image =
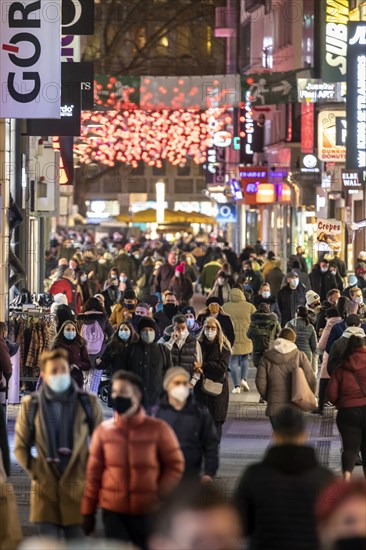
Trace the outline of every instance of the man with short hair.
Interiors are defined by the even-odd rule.
[[[57,348],[42,355],[40,361],[41,374],[43,385],[38,393],[23,398],[15,429],[15,454],[18,462],[28,473],[32,480],[30,508],[30,522],[37,524],[41,535],[57,538],[63,535],[66,539],[75,539],[83,537],[80,507],[85,484],[85,476],[88,453],[88,441],[94,427],[102,421],[102,413],[96,397],[80,391],[71,379],[67,350]],[[31,452],[33,444],[37,449],[37,457],[32,456]]]
[[[304,285],[300,283],[298,274],[294,271],[292,271],[287,274],[287,284],[281,288],[278,294],[277,301],[281,314],[281,326],[284,327],[289,321],[295,317],[297,310],[300,305],[305,305],[306,299],[306,289]]]
[[[322,303],[326,298],[328,291],[337,287],[335,275],[330,271],[329,266],[329,262],[327,259],[323,258],[319,263],[315,264],[310,274],[310,280],[312,288],[320,297]]]
[[[161,335],[163,335],[166,328],[172,324],[172,320],[174,315],[178,314],[179,310],[177,303],[177,299],[174,293],[169,291],[163,294],[163,306],[162,310],[158,312],[154,315],[154,319],[156,322]]]
[[[316,322],[315,329],[319,338],[321,335],[321,331],[325,328],[327,320],[326,319],[326,315],[327,311],[331,308],[336,308],[338,304],[339,299],[341,295],[340,291],[336,288],[332,288],[327,292],[326,296],[326,300],[322,302],[320,310],[319,310]]]
[[[187,320],[184,314],[178,314],[173,317],[173,321],[170,339],[163,344],[170,350],[172,359],[173,366],[179,366],[184,368],[190,376],[190,380],[193,376],[194,372],[202,366],[202,354],[200,344],[194,337],[190,335],[187,326]]]
[[[250,539],[248,550],[313,550],[318,547],[315,519],[315,501],[320,490],[333,479],[333,474],[318,462],[314,449],[306,444],[308,437],[304,414],[294,406],[284,406],[276,417],[273,436],[273,445],[267,452],[262,462],[249,466],[240,479],[235,498],[235,502],[242,520],[242,525]]]
[[[91,534],[95,527],[95,516],[99,505],[102,509],[104,526],[106,538],[131,542],[141,548],[146,548],[145,542],[148,532],[148,518],[181,480],[184,470],[184,458],[173,430],[167,423],[147,415],[144,406],[144,384],[141,378],[135,374],[127,371],[120,370],[113,374],[111,400],[114,411],[113,417],[102,423],[95,431],[92,438],[86,475],[87,483],[83,497],[81,510],[84,517],[84,529],[86,534]]]
[[[156,292],[161,293],[168,289],[170,285],[171,280],[174,276],[175,272],[175,268],[177,264],[177,255],[175,251],[172,251],[168,253],[167,262],[160,266],[157,272],[154,283]]]

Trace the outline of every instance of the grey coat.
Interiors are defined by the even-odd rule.
[[[299,350],[305,353],[310,362],[312,362],[313,354],[315,352],[317,345],[317,338],[315,330],[311,323],[307,324],[305,320],[300,318],[296,318],[289,321],[286,325],[286,327],[293,329],[297,335],[296,344]]]
[[[308,383],[312,391],[315,393],[316,385],[316,378],[310,363],[305,354],[297,349],[296,345],[289,341],[279,337],[274,343],[273,347],[265,351],[259,364],[255,381],[258,391],[263,399],[267,402],[266,416],[276,416],[284,405],[289,405],[291,401],[292,372],[295,367],[299,367],[303,369]]]

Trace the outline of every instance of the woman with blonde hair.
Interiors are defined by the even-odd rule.
[[[195,387],[195,393],[197,400],[208,408],[214,420],[218,433],[219,440],[221,440],[222,428],[226,418],[228,407],[229,398],[228,375],[228,367],[231,354],[231,347],[229,342],[223,332],[220,322],[213,317],[208,317],[204,322],[203,329],[198,339],[200,343],[202,351],[202,359],[201,376]]]

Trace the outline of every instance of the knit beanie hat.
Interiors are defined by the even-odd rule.
[[[182,262],[176,266],[175,269],[176,272],[183,273],[184,275],[185,269],[185,262]]]
[[[185,306],[182,310],[182,314],[184,315],[189,314],[193,314],[196,319],[196,313],[195,309],[191,306]]]
[[[214,303],[219,305],[222,306],[223,304],[221,299],[217,297],[212,296],[208,298],[207,297],[206,304],[207,308],[209,305]]]
[[[61,304],[68,305],[68,300],[66,294],[60,293],[58,293],[54,295],[54,303],[61,305]]]
[[[178,367],[172,367],[168,369],[164,377],[163,382],[163,386],[164,390],[167,390],[167,388],[171,381],[177,376],[184,376],[186,377],[186,381],[189,382],[190,378],[189,373],[182,367],[176,366]]]
[[[154,319],[153,319],[149,317],[141,317],[139,320],[138,325],[138,329],[139,333],[145,328],[151,328],[155,330],[156,333],[157,331],[157,325]]]
[[[306,292],[306,301],[307,305],[312,306],[310,305],[317,301],[320,301],[320,298],[318,294],[312,290],[310,290]]]

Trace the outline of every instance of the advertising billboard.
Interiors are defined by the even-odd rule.
[[[347,26],[349,19],[349,0],[321,0],[320,4],[321,14],[321,42],[320,46],[321,56],[321,78],[327,82],[341,82],[346,79],[347,67]]]
[[[337,119],[345,119],[346,115],[345,111],[330,111],[321,111],[318,116],[318,155],[319,159],[325,162],[332,162],[343,163],[346,159],[346,149],[345,145],[337,145],[336,135]]]
[[[60,118],[61,94],[61,51],[60,47],[61,37],[61,0],[41,0],[37,3],[32,0],[24,0],[20,2],[0,2],[1,14],[0,30],[1,40],[0,65],[1,89],[0,118]]]

